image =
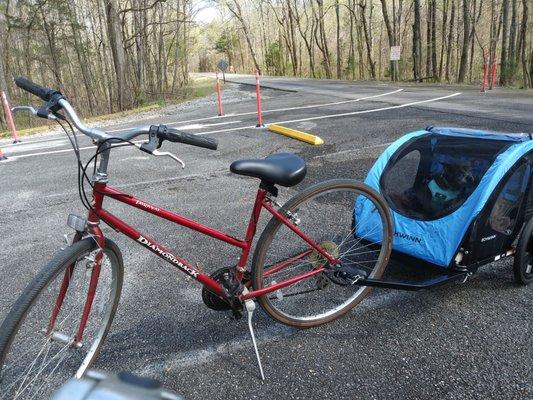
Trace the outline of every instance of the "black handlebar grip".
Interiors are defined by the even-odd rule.
[[[49,101],[53,95],[60,92],[53,89],[44,87],[37,84],[23,77],[17,77],[15,80],[15,84],[20,88],[30,93],[31,93],[40,98],[44,101]]]
[[[218,142],[216,139],[204,137],[193,135],[171,128],[167,128],[165,133],[159,135],[161,138],[174,142],[178,142],[186,144],[209,149],[216,150],[218,146]]]

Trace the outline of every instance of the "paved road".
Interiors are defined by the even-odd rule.
[[[189,399],[302,399],[306,398],[445,399],[524,399],[533,397],[532,289],[513,285],[510,262],[493,263],[463,285],[452,285],[426,292],[414,293],[378,290],[343,319],[316,329],[300,331],[274,323],[262,311],[256,314],[256,327],[267,380],[261,383],[244,320],[237,321],[203,307],[199,288],[162,261],[115,234],[108,232],[122,247],[127,269],[122,301],[111,334],[96,367],[116,370],[127,369],[156,377]],[[255,121],[252,76],[231,76],[225,111],[232,116],[217,118],[214,98],[167,109],[160,115],[113,125],[107,129],[122,129],[135,124],[165,123],[219,139],[219,152],[166,143],[165,149],[179,154],[186,164],[184,172],[168,159],[154,159],[129,147],[114,150],[110,173],[111,183],[148,201],[177,211],[240,237],[244,231],[257,182],[232,175],[227,166],[237,158],[262,157],[277,151],[295,151],[308,162],[308,177],[298,187],[282,190],[280,197],[285,200],[303,188],[323,179],[341,177],[362,179],[385,145],[407,132],[431,125],[533,132],[533,93],[529,92],[497,90],[483,95],[471,87],[397,86],[385,84],[263,78],[263,102],[265,123],[289,121],[286,125],[318,134],[326,141],[324,146],[314,147],[254,127]],[[0,165],[1,186],[0,199],[0,278],[5,289],[0,295],[0,319],[28,281],[59,246],[68,212],[84,212],[76,194],[74,157],[62,135],[27,139],[22,145],[10,146],[0,142],[10,159]],[[237,254],[233,249],[183,229],[113,204],[110,208],[191,261],[198,262],[206,272],[231,265]],[[420,278],[420,272],[410,265],[402,274]],[[91,148],[81,151],[84,158],[91,156]],[[82,147],[90,147],[90,141],[82,139]],[[400,267],[392,265],[394,276]]]

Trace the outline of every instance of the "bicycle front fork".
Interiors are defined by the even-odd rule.
[[[85,228],[85,232],[88,236],[92,237],[100,250],[97,253],[93,258],[86,257],[87,264],[87,268],[91,270],[91,273],[88,290],[79,325],[74,337],[70,339],[74,347],[81,347],[81,343],[93,303],[101,270],[101,266],[104,254],[105,238],[97,222],[88,222]],[[47,335],[51,335],[52,339],[66,336],[60,332],[54,332],[55,325],[60,312],[74,272],[74,269],[78,260],[74,260],[71,265],[66,268],[57,298],[55,302],[46,332]],[[77,230],[73,238],[72,245],[83,238],[83,232]]]

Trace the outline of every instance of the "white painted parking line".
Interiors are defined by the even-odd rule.
[[[243,121],[238,120],[236,121],[230,121],[218,123],[210,124],[198,124],[200,123],[180,126],[177,128],[182,129],[186,129],[190,130],[197,129],[201,129],[209,127],[226,125],[233,124],[241,123]]]
[[[364,110],[352,112],[343,113],[321,116],[307,118],[301,119],[288,120],[284,121],[276,122],[278,124],[285,123],[289,123],[322,119],[333,118],[362,114],[377,112],[407,107],[415,105],[428,103],[446,99],[451,98],[457,96],[461,94],[461,92],[457,92],[449,95],[436,98],[419,101],[412,102],[404,104],[392,106],[377,108],[379,109]]]
[[[73,148],[68,148],[66,149],[50,151],[46,152],[46,151],[43,152],[24,154],[16,156],[11,156],[7,153],[8,160],[14,160],[18,159],[23,158],[38,156],[54,154],[58,154],[68,152],[73,152]],[[94,146],[80,147],[79,150],[81,151],[90,149],[94,149],[97,147],[93,145]],[[123,147],[129,145],[127,144],[119,144],[115,145],[112,145],[112,147]],[[131,142],[137,144],[146,142],[141,140],[142,141],[135,141]]]
[[[52,141],[62,139],[64,139],[64,134],[57,133],[53,133],[42,138],[31,136],[23,136],[19,138],[21,141],[17,143],[12,143],[0,144],[3,149],[8,149],[14,147],[18,147],[23,146],[29,144],[40,143]],[[43,132],[47,132],[44,129]]]
[[[26,151],[36,150],[49,148],[58,147],[62,146],[68,143],[68,140],[64,138],[60,139],[57,139],[53,141],[49,141],[41,143],[42,142],[33,143],[35,142],[27,143],[23,143],[19,145],[15,146],[11,146],[3,148],[7,154],[11,154],[18,153]]]
[[[428,103],[450,98],[457,96],[461,94],[461,92],[458,92],[445,96],[402,104],[393,106],[382,107],[377,109],[363,110],[358,111],[326,115],[299,119],[271,122],[271,124],[279,124],[300,122],[342,117],[377,112],[395,109],[403,108],[415,105]],[[248,129],[255,128],[255,125],[251,125],[245,127],[233,128],[222,130],[216,130],[198,133],[197,135],[202,135],[213,134],[223,132],[235,131]]]
[[[383,147],[386,147],[390,145],[395,142],[388,142],[384,143],[378,144],[352,149],[344,150],[332,153],[325,154],[319,155],[312,157],[315,159],[327,158],[331,158],[339,155],[356,153],[362,151],[371,149],[375,149]]]
[[[435,98],[417,101],[393,106],[381,107],[381,108],[343,113],[331,114],[320,116],[291,120],[271,122],[277,124],[300,122],[323,119],[335,118],[348,116],[378,112],[394,109],[399,109],[420,104],[424,104],[459,96],[462,92],[457,92],[452,94]],[[46,152],[33,153],[9,157],[9,154],[5,154],[11,159],[16,159],[23,158],[62,153],[72,151],[72,149],[64,149],[62,150],[57,150]],[[251,125],[249,126],[241,127],[217,130],[197,133],[196,135],[202,135],[213,134],[244,130],[255,129],[255,125]],[[96,146],[81,147],[80,150],[94,149]],[[136,143],[141,143],[144,141],[137,141]],[[121,147],[125,145],[117,145]]]
[[[310,105],[283,108],[262,110],[262,114],[303,109],[317,108],[350,103],[353,103],[365,100],[382,97],[403,91],[403,89],[398,89],[396,90],[375,95],[368,96],[350,100],[345,100],[341,101]],[[206,121],[214,119],[252,115],[257,114],[256,110],[251,112],[228,114],[221,116],[206,117],[202,118],[182,121],[167,122],[166,125],[172,125],[196,122]],[[126,131],[132,128],[120,128],[122,129],[108,130],[105,132],[115,132]]]

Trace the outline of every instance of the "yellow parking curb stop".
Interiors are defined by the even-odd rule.
[[[273,124],[268,125],[268,129],[273,132],[298,140],[314,145],[320,145],[324,143],[324,142],[320,137],[304,132],[293,129],[279,125]]]

